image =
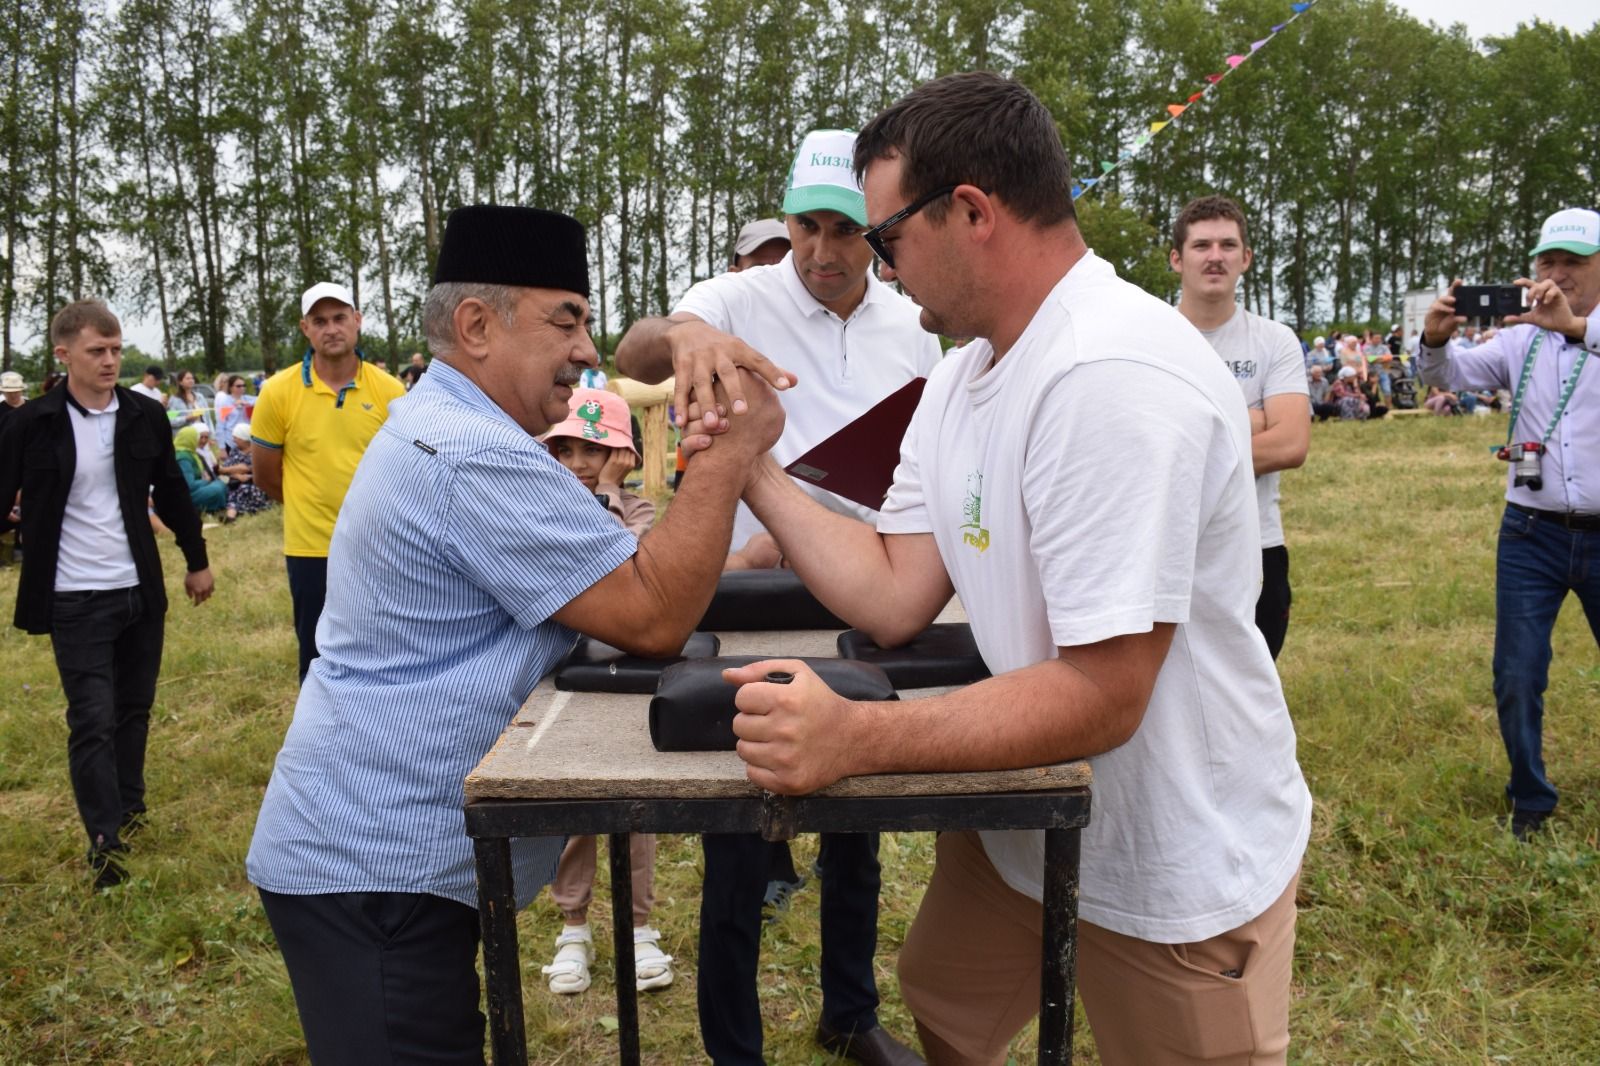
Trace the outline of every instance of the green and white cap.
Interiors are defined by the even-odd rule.
[[[814,130],[806,135],[797,152],[790,172],[782,209],[787,215],[825,209],[840,212],[864,227],[867,223],[863,191],[853,172],[853,155],[856,132],[847,130]]]
[[[1547,251],[1562,250],[1585,256],[1600,252],[1600,212],[1578,208],[1569,208],[1557,212],[1548,217],[1542,226],[1539,245],[1530,252],[1530,256],[1536,256]]]

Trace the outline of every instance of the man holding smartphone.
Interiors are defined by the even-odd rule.
[[[1503,328],[1471,350],[1450,338],[1466,318],[1458,304],[1460,279],[1429,308],[1418,351],[1422,381],[1449,390],[1506,389],[1512,393],[1507,445],[1500,455],[1510,461],[1505,511],[1498,541],[1494,686],[1501,731],[1512,770],[1506,791],[1512,805],[1510,827],[1518,840],[1538,831],[1557,805],[1557,791],[1546,775],[1542,752],[1543,694],[1547,686],[1553,627],[1568,590],[1576,593],[1600,641],[1600,469],[1593,443],[1600,435],[1600,365],[1585,372],[1585,363],[1600,349],[1600,212],[1570,207],[1546,218],[1533,256],[1534,276],[1514,282],[1526,291],[1527,311],[1505,316]]]

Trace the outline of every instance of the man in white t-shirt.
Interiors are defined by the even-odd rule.
[[[1303,465],[1310,442],[1309,393],[1300,343],[1289,327],[1248,311],[1234,302],[1238,281],[1253,262],[1245,216],[1236,201],[1212,194],[1192,201],[1181,210],[1175,222],[1170,264],[1183,280],[1178,311],[1195,326],[1218,353],[1243,392],[1251,423],[1251,449],[1260,517],[1263,583],[1255,608],[1255,621],[1275,661],[1281,651],[1288,626],[1291,601],[1289,562],[1279,506],[1279,471]]]
[[[872,275],[863,195],[852,169],[853,131],[819,130],[807,134],[796,153],[782,206],[791,250],[779,262],[722,274],[692,286],[669,317],[641,320],[631,327],[616,349],[619,372],[651,383],[675,375],[675,406],[681,423],[699,413],[691,397],[710,396],[713,374],[728,388],[732,418],[742,412],[736,365],[754,370],[779,389],[787,423],[770,456],[781,465],[797,458],[914,378],[927,375],[940,361],[937,341],[918,327],[918,308]],[[717,834],[702,837],[705,859],[697,982],[702,1039],[714,1064],[740,1066],[763,1062],[760,1008],[756,989],[760,920],[772,846],[757,835]],[[822,834],[820,859],[823,903],[822,1011],[816,1039],[827,1049],[864,1064],[917,1062],[916,1057],[878,1025],[874,970],[879,882],[876,834]],[[748,565],[764,527],[741,503],[731,538]],[[875,512],[818,489],[807,489],[823,506],[870,522]],[[719,425],[715,410],[704,412],[708,429]]]
[[[165,404],[166,398],[160,387],[165,377],[165,371],[163,367],[157,364],[151,364],[146,367],[140,382],[131,387],[131,391]]]
[[[1082,840],[1078,983],[1103,1063],[1284,1062],[1297,881],[1312,811],[1277,673],[1252,620],[1261,556],[1248,418],[1227,370],[1180,314],[1129,284],[1084,246],[1070,202],[1070,169],[1051,113],[1021,84],[987,73],[952,75],[922,86],[867,124],[855,148],[873,226],[866,238],[922,309],[923,328],[978,339],[944,359],[929,379],[876,529],[818,507],[770,460],[757,467],[744,496],[825,604],[888,647],[922,630],[956,590],[993,678],[939,697],[878,704],[845,702],[794,659],[736,670],[739,748],[753,783],[782,794],[807,794],[845,776],[876,772],[992,770],[1091,757],[1095,810]],[[1043,834],[950,832],[940,835],[934,874],[899,960],[900,985],[931,1063],[1002,1063],[1010,1040],[1039,1010]],[[794,671],[792,686],[762,683],[768,669]]]

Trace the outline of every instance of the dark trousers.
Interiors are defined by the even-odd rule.
[[[1547,686],[1552,650],[1551,637],[1560,608],[1569,591],[1576,593],[1596,640],[1600,645],[1600,531],[1572,531],[1509,505],[1504,512],[1497,550],[1496,623],[1493,672],[1499,722],[1510,765],[1507,794],[1515,810],[1547,813],[1555,808],[1559,794],[1546,775],[1542,752],[1543,694]]]
[[[791,849],[787,841],[771,843],[769,852],[768,883],[778,881],[797,886],[801,879],[794,865]]]
[[[770,844],[756,834],[704,834],[702,839],[705,867],[699,930],[697,991],[700,1026],[705,1048],[715,1066],[761,1066],[763,1038],[757,983],[763,899],[770,868]],[[878,998],[873,967],[876,944],[880,875],[877,834],[823,834],[821,840],[822,1022],[841,1034],[875,1028]]]
[[[67,706],[69,772],[77,806],[92,848],[119,846],[119,830],[126,821],[145,810],[144,766],[150,713],[159,673],[164,633],[164,616],[150,613],[139,588],[55,593],[52,609],[51,640]]]
[[[1289,558],[1286,547],[1281,545],[1262,549],[1263,585],[1256,607],[1255,624],[1265,638],[1272,658],[1277,660],[1286,638],[1292,597],[1289,579]]]
[[[326,599],[327,569],[327,557],[286,557],[288,580],[293,606],[293,620],[299,646],[299,679],[303,682],[311,662],[318,654],[315,641],[316,629]]]
[[[477,910],[435,895],[400,893],[350,893],[295,896],[260,890],[262,902],[287,968],[313,1066],[382,1066],[414,1063],[482,1065],[486,1022],[479,1008],[479,983],[475,966],[480,936]]]

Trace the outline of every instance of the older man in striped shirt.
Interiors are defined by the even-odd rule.
[[[735,503],[755,461],[781,433],[782,411],[764,384],[744,382],[751,413],[693,462],[705,472],[686,482],[664,521],[637,543],[535,439],[562,418],[581,369],[594,365],[584,230],[568,216],[526,208],[473,206],[451,215],[423,318],[434,360],[428,374],[395,409],[366,452],[339,517],[330,549],[328,598],[316,636],[320,653],[305,681],[259,817],[247,864],[287,963],[311,1057],[319,1064],[418,1061],[481,1062],[484,1033],[475,968],[478,932],[472,850],[463,826],[463,779],[504,728],[531,689],[583,632],[638,654],[675,654],[708,604],[728,546]],[[513,841],[516,883],[524,905],[552,874],[562,841],[544,838]],[[404,557],[401,569],[372,562]]]

